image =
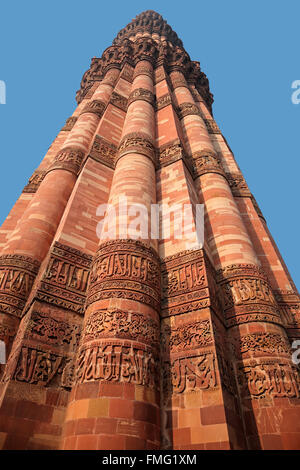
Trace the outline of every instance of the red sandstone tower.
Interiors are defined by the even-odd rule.
[[[240,171],[231,150],[212,116],[212,97],[207,79],[198,62],[191,61],[180,40],[159,14],[149,10],[141,14],[120,32],[101,58],[93,58],[77,93],[78,106],[59,133],[0,230],[0,339],[4,340],[9,354],[7,364],[1,368],[0,399],[0,449],[300,449],[300,390],[299,369],[292,359],[292,342],[300,336],[300,298],[268,229],[264,218]],[[205,204],[205,236],[203,248],[194,249],[188,239],[176,237],[174,227],[167,238],[133,237],[126,230],[125,215],[117,211],[121,198],[143,206],[150,217],[153,204]],[[120,228],[113,238],[99,229],[99,206],[109,203],[116,212]],[[194,231],[194,215],[190,223]]]

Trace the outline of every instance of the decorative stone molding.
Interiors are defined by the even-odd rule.
[[[183,119],[185,117],[189,115],[196,115],[201,117],[201,114],[198,108],[195,104],[189,103],[182,103],[182,104],[178,106],[176,110],[178,115],[179,119]]]
[[[39,300],[51,304],[82,314],[84,313],[84,306],[87,287],[89,279],[92,257],[79,250],[69,247],[56,241],[51,252],[47,268],[37,290],[35,297]]]
[[[125,155],[129,153],[138,153],[146,156],[151,159],[151,160],[156,167],[156,154],[154,146],[150,139],[148,135],[143,133],[130,133],[125,136],[120,143],[118,150],[118,153],[116,158],[116,162]]]
[[[81,150],[73,147],[69,147],[62,150],[57,154],[53,162],[48,169],[47,173],[54,170],[65,170],[69,171],[77,176],[81,168],[85,155],[85,153]]]
[[[161,262],[162,278],[162,288],[161,311],[162,317],[166,317],[202,309],[211,305],[210,299],[210,295],[208,287],[207,268],[204,256],[203,250],[189,250],[166,258]]]
[[[207,352],[202,354],[197,354],[190,356],[179,357],[169,362],[164,362],[163,366],[164,370],[163,375],[163,381],[164,399],[166,403],[171,395],[191,392],[194,393],[201,390],[215,389],[218,385],[216,371],[216,360],[215,355],[211,352]]]
[[[67,118],[65,125],[62,127],[61,131],[70,131],[72,129],[76,122],[78,118],[74,116]]]
[[[111,96],[110,101],[110,103],[114,105],[122,110],[126,112],[127,110],[128,102],[127,98],[121,95],[114,91]]]
[[[44,171],[40,171],[36,170],[30,178],[26,186],[24,187],[23,192],[24,193],[35,193],[38,189],[45,176],[46,172]]]
[[[132,346],[123,343],[119,340],[112,339],[103,343],[92,345],[87,345],[81,348],[78,354],[74,376],[77,384],[97,381],[101,382],[124,383],[129,383],[139,385],[158,390],[160,386],[159,379],[159,359],[158,355],[152,347],[138,343],[137,345]]]
[[[256,353],[265,355],[267,354],[273,356],[276,354],[284,354],[290,357],[292,353],[291,348],[287,340],[282,336],[280,334],[264,332],[255,332],[257,333],[248,334],[240,337],[236,339],[234,346],[234,352],[236,357],[239,357],[242,353],[243,357],[249,356],[252,353]]]
[[[181,142],[177,139],[175,139],[175,140],[162,146],[159,148],[157,153],[160,167],[163,167],[173,163],[181,159],[185,160],[187,158],[184,152]]]
[[[89,157],[111,168],[115,168],[115,160],[117,151],[117,147],[110,143],[106,141],[102,136],[96,135],[90,152]]]
[[[4,255],[0,256],[0,312],[9,314],[17,317],[21,317],[25,303],[30,293],[36,276],[40,266],[39,262],[27,256],[16,254],[14,255]]]
[[[192,154],[193,168],[193,173],[194,179],[198,178],[204,174],[211,173],[216,173],[221,175],[225,177],[225,173],[221,162],[215,155],[204,152],[200,152],[195,152]]]
[[[270,360],[253,360],[248,363],[240,365],[238,371],[238,380],[242,396],[257,399],[269,397],[278,398],[300,398],[300,380],[298,366],[292,366],[289,362],[282,360]]]
[[[172,104],[172,98],[170,94],[168,93],[167,93],[156,100],[156,104],[155,108],[157,112],[159,110],[171,104]]]
[[[122,69],[123,64],[136,64],[136,68],[133,78],[140,74],[145,74],[153,78],[153,74],[152,70],[144,65],[141,61],[148,61],[155,67],[160,69],[156,77],[156,82],[166,78],[171,89],[173,89],[173,86],[164,72],[162,66],[166,68],[166,73],[179,71],[184,75],[185,79],[174,77],[174,86],[187,86],[186,81],[193,84],[194,89],[198,91],[210,111],[213,100],[213,97],[209,90],[209,83],[206,76],[200,69],[199,62],[191,61],[190,57],[182,47],[174,47],[166,42],[160,43],[156,43],[152,38],[142,37],[134,41],[128,40],[108,48],[104,52],[101,58],[93,58],[90,69],[85,72],[81,82],[81,87],[76,96],[77,101],[79,104],[91,88],[92,83],[101,81],[105,82],[104,76],[107,70],[114,68]],[[131,81],[131,76],[128,80]]]
[[[273,291],[276,300],[279,306],[285,326],[289,329],[288,334],[292,337],[296,338],[300,337],[300,297],[297,291],[286,291],[277,289]]]
[[[282,326],[282,321],[279,312],[278,306],[265,274],[261,268],[257,266],[249,264],[236,264],[217,271],[217,278],[219,285],[219,296],[222,306],[228,327],[247,322],[267,322],[276,323]]]
[[[73,365],[72,357],[68,354],[63,355],[57,351],[53,352],[47,348],[23,346],[10,356],[2,379],[4,383],[10,380],[18,382],[42,386],[52,386],[70,389],[73,382]]]
[[[228,182],[232,192],[233,196],[238,197],[251,197],[251,193],[245,180],[242,174],[226,173],[226,178]]]
[[[133,42],[133,60],[136,65],[141,61],[146,61],[150,62],[152,66],[154,66],[158,55],[157,45],[156,45],[155,41],[150,38],[142,37]],[[148,74],[151,73],[148,69]],[[141,73],[139,70],[139,74]]]
[[[151,104],[153,107],[155,104],[155,95],[150,91],[146,89],[142,88],[137,88],[139,89],[136,89],[132,92],[131,93],[128,99],[128,106],[134,102],[138,100],[142,100],[147,102]]]
[[[207,129],[210,134],[221,134],[221,132],[217,124],[214,119],[204,119],[204,121],[206,125]]]
[[[159,346],[160,332],[159,323],[153,319],[145,317],[143,314],[131,311],[127,312],[117,309],[105,309],[103,310],[98,310],[89,315],[84,324],[83,330],[82,343],[111,338],[117,338],[121,340],[126,340],[137,341],[157,347]]]
[[[162,354],[172,354],[210,346],[211,347],[213,344],[213,336],[210,321],[207,319],[203,320],[195,320],[191,322],[187,322],[177,327],[172,326],[163,323],[161,336]]]
[[[120,74],[120,78],[121,78],[131,83],[133,82],[134,68],[127,64],[125,64]]]
[[[102,116],[106,108],[106,103],[100,100],[94,100],[86,104],[82,111],[80,115],[84,114],[85,113],[91,113],[96,114],[100,119]]]
[[[101,244],[93,263],[91,273],[90,287],[87,301],[87,305],[105,298],[125,298],[135,300],[152,306],[158,310],[160,306],[160,268],[158,256],[153,249],[147,247],[138,240],[129,240],[119,240],[109,241]]]

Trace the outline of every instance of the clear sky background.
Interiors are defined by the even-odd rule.
[[[76,106],[75,93],[79,87],[81,79],[93,56],[101,56],[103,50],[111,44],[118,31],[144,10],[153,9],[164,17],[182,40],[192,60],[199,60],[202,70],[207,74],[215,101],[213,108],[214,116],[233,151],[249,186],[260,206],[273,236],[299,289],[300,285],[299,244],[299,133],[300,105],[291,104],[292,82],[300,79],[299,54],[300,2],[263,0],[189,1],[119,1],[84,0],[16,1],[1,2],[0,55],[0,79],[5,81],[7,88],[7,103],[0,106],[0,147],[1,169],[0,200],[0,226],[55,137]]]

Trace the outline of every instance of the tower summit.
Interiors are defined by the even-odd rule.
[[[159,14],[150,10],[140,14],[119,33],[100,58],[93,58],[76,95],[78,106],[62,128],[9,214],[0,231],[0,338],[6,345],[7,363],[1,367],[0,398],[0,448],[9,449],[299,449],[300,388],[299,371],[292,349],[293,341],[300,338],[300,298],[257,204],[223,135],[212,115],[213,100],[208,81],[198,62],[191,60],[178,36]],[[204,227],[204,242],[199,244],[198,220]]]

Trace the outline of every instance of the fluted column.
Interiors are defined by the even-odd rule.
[[[292,362],[290,346],[270,284],[261,267],[233,196],[221,163],[217,156],[211,143],[204,123],[187,88],[182,87],[174,92],[178,100],[181,120],[188,144],[194,161],[196,185],[206,209],[205,220],[206,238],[210,246],[216,270],[216,276],[226,324],[228,330],[227,341],[231,349],[238,388],[245,432],[249,449],[267,449],[294,448],[300,437],[295,431],[289,442],[287,432],[291,415],[299,416],[300,395],[299,386],[299,374],[296,367]],[[220,326],[214,330],[224,338],[226,330]],[[282,415],[278,419],[278,409]]]
[[[113,68],[108,71],[104,80],[99,86],[90,101],[83,108],[75,124],[47,172],[37,191],[2,251],[0,258],[0,324],[4,324],[12,329],[16,328],[24,306],[27,299],[40,266],[48,251],[86,155],[91,144],[100,119],[109,100],[113,89],[112,85],[108,83],[110,77],[115,79],[119,71]]]
[[[160,435],[159,422],[159,323],[160,270],[155,241],[151,242],[148,236],[137,233],[136,240],[126,229],[138,214],[132,213],[127,221],[118,211],[119,202],[127,198],[128,207],[133,204],[143,204],[148,216],[155,201],[155,175],[153,87],[153,70],[150,62],[140,59],[136,67],[114,175],[109,200],[112,208],[116,210],[117,228],[114,240],[108,239],[108,231],[103,227],[99,248],[92,264],[90,287],[87,296],[87,305],[75,373],[75,382],[68,405],[62,449],[152,449],[159,448]]]

